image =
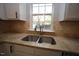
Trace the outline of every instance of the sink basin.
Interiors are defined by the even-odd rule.
[[[21,40],[26,41],[31,41],[36,42],[37,41],[39,36],[37,36],[29,35],[25,37]]]
[[[21,40],[26,41],[34,42],[43,43],[47,43],[52,44],[56,44],[56,41],[51,37],[41,36],[29,35],[25,37]]]
[[[40,43],[45,43],[56,44],[56,40],[55,42],[54,38],[51,37],[41,36],[39,41],[37,42]]]

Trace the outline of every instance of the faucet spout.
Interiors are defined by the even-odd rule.
[[[41,37],[41,32],[43,32],[43,26],[41,25],[38,26],[37,24],[34,29],[35,31],[36,32],[39,26],[39,28],[40,32],[39,30],[38,40],[35,42],[38,43],[40,41]]]
[[[36,32],[37,28],[37,24],[34,29]]]
[[[40,33],[43,32],[43,26],[41,25],[37,26],[37,24],[34,29],[34,31],[38,31],[37,30],[39,26]]]

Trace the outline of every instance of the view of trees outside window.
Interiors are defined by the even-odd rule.
[[[39,24],[45,28],[43,29],[50,29],[51,28],[51,24],[52,14],[52,4],[33,4],[32,7],[33,8],[32,11],[32,20],[33,18],[32,23],[32,28],[36,28],[34,27]]]

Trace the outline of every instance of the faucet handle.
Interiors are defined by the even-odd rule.
[[[34,29],[36,32],[37,26],[37,24]]]
[[[41,33],[43,30],[44,26],[42,24],[40,27]]]

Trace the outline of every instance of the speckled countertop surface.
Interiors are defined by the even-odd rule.
[[[7,42],[19,44],[29,46],[39,47],[42,48],[51,49],[63,51],[67,51],[72,52],[79,53],[79,39],[73,39],[64,37],[52,36],[55,40],[56,41],[56,45],[53,45],[45,43],[39,43],[39,44],[34,42],[22,41],[21,39],[26,36],[31,34],[19,33],[9,33],[3,34],[5,33],[1,34],[0,35],[0,42]]]

